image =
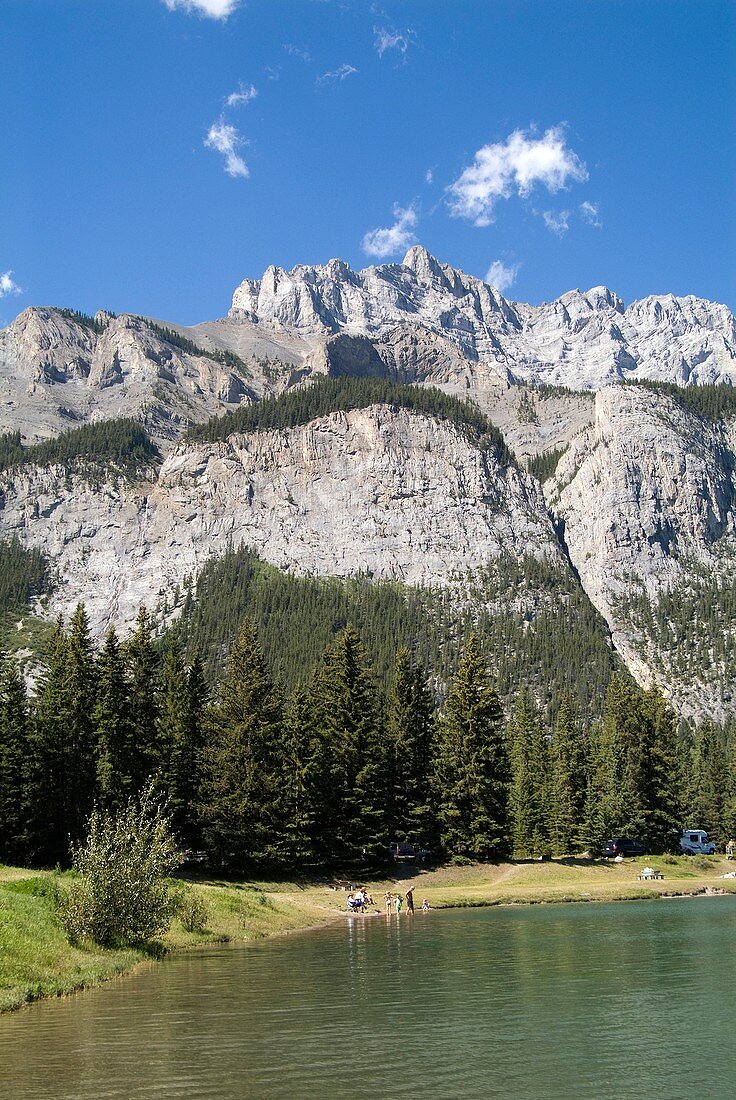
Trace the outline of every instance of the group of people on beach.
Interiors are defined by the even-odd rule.
[[[405,904],[407,915],[414,915],[415,910],[413,889],[409,888],[404,895],[388,891],[384,894],[384,898],[386,915],[389,916],[393,913],[400,914]],[[348,913],[365,913],[368,907],[374,904],[371,896],[363,885],[348,895],[346,907]],[[427,912],[430,908],[428,898],[423,898],[422,903],[422,911]]]
[[[384,894],[384,899],[386,910],[386,915],[390,916],[392,912],[400,915],[405,901],[408,915],[414,915],[415,910],[414,901],[414,890],[411,888],[406,891],[403,900],[401,894],[395,894],[389,891]],[[427,898],[422,899],[422,911],[426,913],[429,909],[429,902]]]

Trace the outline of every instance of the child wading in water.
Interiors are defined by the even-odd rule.
[[[386,914],[390,916],[392,909],[393,895],[389,892],[384,893],[384,898],[386,909]]]
[[[422,911],[424,912],[428,912],[430,907],[428,899],[425,897],[422,902]]]
[[[397,894],[395,898],[395,904],[396,914],[400,914],[402,907],[402,901],[401,896]]]

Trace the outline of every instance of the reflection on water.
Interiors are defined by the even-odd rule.
[[[4,1100],[120,1100],[188,1098],[322,1100],[378,1090],[386,1096],[501,1097],[513,1100],[620,1098],[683,1100],[733,1097],[735,1010],[731,991],[736,980],[736,898],[711,900],[461,911],[351,920],[328,930],[237,948],[220,948],[177,956],[158,966],[63,1001],[35,1005],[0,1020],[0,1097]]]

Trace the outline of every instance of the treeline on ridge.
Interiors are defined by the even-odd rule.
[[[217,348],[204,348],[175,330],[158,324],[141,316],[140,320],[160,339],[186,353],[196,357],[205,357],[221,363],[247,377],[252,373],[242,359],[236,354],[230,350]]]
[[[142,425],[131,417],[88,423],[52,438],[24,447],[18,431],[0,435],[0,470],[31,463],[37,465],[67,464],[74,461],[115,466],[124,472],[136,474],[160,457],[157,448]]]
[[[111,629],[98,651],[92,644],[85,610],[80,604],[67,627],[56,623],[37,697],[30,701],[16,664],[6,656],[0,670],[0,861],[49,866],[68,862],[69,844],[82,836],[93,805],[116,812],[152,779],[169,801],[180,842],[207,849],[213,863],[224,868],[363,865],[370,859],[385,859],[389,842],[407,840],[455,861],[594,852],[609,835],[634,835],[660,851],[673,846],[683,824],[707,828],[720,843],[736,830],[736,739],[733,732],[704,725],[693,738],[679,735],[675,715],[657,691],[641,691],[627,675],[613,674],[598,721],[576,720],[565,697],[547,721],[523,682],[503,710],[492,671],[475,634],[465,639],[459,664],[443,703],[436,700],[426,670],[406,646],[395,653],[389,682],[381,689],[357,631],[350,624],[331,640],[310,676],[287,693],[261,651],[255,624],[244,620],[216,684],[209,688],[197,656],[188,662],[172,636],[163,652],[157,650],[145,610],[123,644]]]
[[[673,399],[683,408],[688,411],[693,411],[707,419],[716,420],[736,415],[736,388],[725,382],[683,386],[672,383],[640,379],[626,379],[621,384],[638,387]]]
[[[333,412],[361,409],[377,404],[385,404],[407,409],[451,423],[463,429],[475,444],[496,447],[501,462],[507,464],[513,461],[513,455],[506,445],[501,432],[473,403],[444,393],[433,387],[416,386],[387,379],[365,378],[343,376],[338,378],[322,377],[305,386],[291,389],[279,395],[266,398],[250,405],[241,405],[237,409],[190,428],[187,437],[194,440],[211,442],[224,441],[233,433],[292,428]]]

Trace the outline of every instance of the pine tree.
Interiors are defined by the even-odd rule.
[[[313,686],[314,701],[321,742],[320,750],[324,764],[322,779],[325,791],[325,815],[317,839],[321,858],[335,862],[360,860],[370,852],[377,852],[387,847],[386,801],[388,794],[388,755],[384,733],[380,724],[375,684],[368,666],[365,650],[355,629],[349,624],[327,649]]]
[[[279,764],[277,755],[282,717],[280,701],[267,669],[254,624],[246,618],[230,653],[227,673],[206,716],[207,744],[202,753],[202,797],[200,816],[206,845],[225,866],[242,867],[252,862],[275,858],[278,853],[277,821],[274,813]]]
[[[434,734],[434,706],[425,671],[415,664],[408,648],[404,647],[397,653],[387,710],[387,737],[390,756],[390,793],[388,799],[388,826],[392,839],[411,842],[422,847],[430,846],[435,842],[434,811],[434,795],[432,781]]]
[[[317,733],[312,693],[300,684],[291,694],[285,711],[280,749],[281,771],[278,787],[278,804],[277,809],[282,860],[291,865],[307,863],[316,859],[317,847],[315,835],[317,823],[324,818],[323,793],[324,756]]]
[[[92,710],[95,688],[95,669],[86,613],[80,604],[73,615],[68,634],[64,631],[62,621],[58,619],[47,650],[47,668],[42,681],[37,705],[29,791],[31,806],[29,826],[32,859],[45,865],[64,864],[68,861],[70,844],[80,839],[93,804],[95,789],[96,763]]]
[[[508,855],[510,850],[508,800],[510,773],[502,710],[475,635],[470,635],[448,697],[440,729],[438,752],[437,781],[441,838],[444,849],[451,855],[481,859],[500,859]]]
[[[196,653],[188,669],[184,667],[178,650],[171,650],[165,659],[162,674],[160,733],[167,763],[165,767],[165,784],[169,794],[172,823],[177,835],[188,844],[199,846],[201,836],[198,821],[198,805],[200,801],[200,760],[204,745],[204,713],[208,692],[201,661]]]
[[[548,777],[547,748],[537,710],[526,691],[523,687],[518,696],[516,710],[508,730],[508,735],[511,769],[511,781],[509,801],[514,858],[524,858],[539,855],[547,850],[548,800]]]
[[[128,686],[122,651],[115,629],[111,626],[107,631],[102,649],[97,656],[96,667],[97,693],[93,711],[93,721],[97,746],[97,794],[100,805],[106,811],[117,812],[127,805],[133,786],[132,734],[128,710]]]
[[[0,862],[20,864],[28,858],[28,783],[30,764],[30,753],[28,708],[24,681],[16,662],[0,654]]]
[[[161,749],[158,739],[158,729],[157,694],[159,665],[157,652],[153,643],[150,617],[145,607],[141,607],[134,630],[123,646],[129,695],[128,713],[131,735],[131,746],[130,767],[132,792],[135,796],[141,792],[147,780],[159,767],[161,760]]]
[[[689,808],[690,819],[686,824],[686,828],[699,828],[707,830],[719,844],[728,840],[727,832],[729,823],[726,819],[726,799],[725,794],[728,772],[728,759],[722,731],[712,721],[706,721],[696,732],[693,760],[693,783]]]
[[[557,855],[568,855],[574,850],[583,816],[586,791],[586,781],[584,751],[581,739],[573,721],[569,696],[566,692],[562,697],[556,718],[550,749],[550,801],[549,832],[553,852]]]
[[[646,840],[654,851],[665,851],[675,847],[682,828],[683,803],[679,762],[677,724],[676,715],[657,688],[652,688],[642,699],[643,709],[646,722],[646,737],[643,747],[645,755],[641,796],[644,803],[646,820],[644,830]]]

